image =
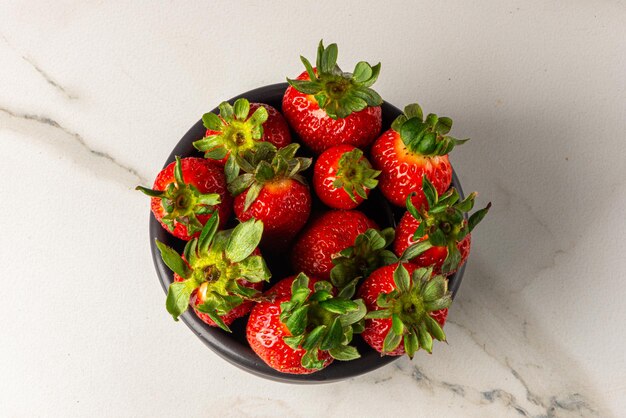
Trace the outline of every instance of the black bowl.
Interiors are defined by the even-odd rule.
[[[236,320],[231,327],[233,333],[229,334],[218,328],[208,326],[190,310],[181,316],[182,321],[210,348],[221,357],[234,365],[255,375],[276,381],[306,384],[332,382],[354,377],[379,368],[397,359],[398,357],[382,356],[366,344],[359,336],[355,337],[355,343],[361,355],[359,359],[345,362],[335,361],[325,369],[308,375],[299,375],[283,374],[267,366],[251,349],[246,342],[245,331],[247,317]],[[156,239],[182,252],[185,243],[166,232],[151,215],[149,229],[153,261],[162,287],[166,293],[173,279],[173,274],[163,262],[155,243]],[[395,226],[405,210],[389,206],[379,193],[372,193],[369,199],[358,208],[379,223],[380,227]],[[230,102],[243,97],[252,102],[266,103],[280,110],[284,93],[288,83],[279,83],[255,89],[232,98]],[[205,135],[206,130],[200,120],[185,134],[175,147],[165,163],[164,167],[174,161],[176,156],[186,157],[203,155],[193,148],[192,143]],[[269,259],[268,264],[273,274],[272,284],[291,273],[285,268],[284,258],[280,260]],[[383,131],[389,128],[392,122],[402,111],[388,103],[382,103]],[[464,270],[464,265],[458,272],[449,278],[449,286],[454,297],[461,283]],[[453,172],[452,185],[463,195],[459,181]],[[314,211],[322,206],[318,200],[314,205]],[[217,108],[212,112],[218,112]]]

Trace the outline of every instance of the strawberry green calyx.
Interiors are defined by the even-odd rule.
[[[279,149],[267,142],[262,142],[253,150],[248,150],[241,156],[237,156],[237,163],[245,173],[235,178],[228,187],[232,195],[236,196],[248,190],[244,205],[244,211],[248,209],[257,198],[264,184],[275,182],[276,183],[286,179],[293,179],[305,185],[305,179],[299,173],[309,168],[312,162],[311,158],[294,157],[300,145],[295,142]]]
[[[459,139],[446,135],[451,129],[453,123],[452,119],[445,117],[439,117],[434,114],[428,114],[424,120],[422,110],[418,103],[405,106],[404,113],[395,119],[391,126],[393,130],[399,133],[402,140],[409,149],[412,152],[426,156],[446,155],[457,145],[467,142],[470,138],[464,139]]]
[[[353,150],[345,153],[339,159],[337,172],[333,184],[334,188],[343,188],[353,202],[357,202],[355,194],[363,199],[367,199],[366,189],[370,190],[376,187],[378,183],[377,176],[382,172],[372,169],[370,162],[363,158],[363,151],[357,148]]]
[[[160,198],[165,214],[161,220],[166,225],[173,230],[175,221],[185,226],[189,235],[193,235],[204,227],[197,218],[197,215],[204,215],[216,213],[215,206],[220,203],[220,197],[218,193],[202,194],[195,186],[184,182],[180,157],[176,156],[176,160],[174,172],[175,181],[167,186],[166,190],[161,191],[146,188],[138,185],[136,189],[151,197]]]
[[[325,110],[328,116],[333,119],[344,118],[369,106],[378,106],[382,104],[382,99],[379,94],[370,88],[376,81],[380,72],[381,64],[379,63],[373,66],[363,61],[357,63],[352,74],[343,72],[337,64],[338,47],[334,43],[325,48],[321,40],[317,52],[316,69],[314,70],[310,62],[304,57],[300,57],[305,67],[310,80],[297,80],[287,79],[288,83],[297,90],[308,95],[313,95],[320,108]]]
[[[354,287],[360,278],[369,276],[372,272],[381,267],[395,263],[398,259],[393,252],[387,249],[394,240],[395,234],[393,228],[387,228],[381,231],[374,229],[369,229],[364,233],[358,235],[355,240],[354,245],[347,248],[341,251],[334,257],[332,261],[334,265],[330,273],[331,280],[334,286],[340,290],[349,287]]]
[[[219,116],[213,113],[205,113],[202,118],[203,123],[209,132],[207,136],[193,143],[194,147],[200,151],[205,152],[205,158],[218,160],[222,160],[227,156],[235,156],[255,147],[260,141],[263,135],[263,124],[268,118],[268,113],[264,106],[259,106],[251,116],[249,100],[243,98],[235,100],[234,105],[223,101],[219,106]],[[232,166],[234,158],[229,160]]]
[[[421,268],[414,270],[411,276],[401,262],[394,272],[393,277],[396,289],[388,293],[381,293],[377,300],[377,305],[383,309],[371,311],[365,317],[369,319],[391,318],[392,325],[383,343],[383,354],[391,352],[397,348],[402,340],[404,340],[404,349],[411,359],[420,348],[432,353],[433,338],[440,341],[446,341],[446,337],[442,328],[429,313],[449,307],[452,301],[450,292],[448,291],[447,280],[444,276],[432,275],[432,268]]]
[[[417,209],[412,202],[412,194],[407,197],[406,204],[408,212],[421,223],[414,234],[414,240],[419,241],[405,250],[401,257],[402,260],[409,260],[434,246],[447,246],[447,255],[441,270],[443,274],[456,270],[461,262],[461,255],[457,244],[470,233],[489,211],[491,202],[484,208],[477,211],[466,220],[464,215],[473,208],[477,193],[473,192],[463,200],[459,202],[460,196],[454,187],[439,197],[434,185],[424,175],[422,186],[428,205],[428,210],[424,207]]]
[[[324,367],[324,361],[319,360],[318,355],[319,351],[327,351],[334,359],[344,361],[351,360],[361,357],[355,347],[349,345],[355,332],[362,332],[362,321],[366,313],[366,307],[361,299],[350,300],[354,292],[341,292],[335,298],[332,293],[333,288],[330,282],[324,281],[319,281],[314,284],[314,291],[309,290],[309,278],[301,272],[294,280],[292,284],[292,296],[289,301],[281,303],[281,310],[280,319],[292,335],[284,338],[285,343],[295,350],[302,347],[306,352],[302,358],[301,365],[308,369],[320,369]]]
[[[233,229],[225,231],[217,231],[219,220],[216,213],[206,224],[199,237],[188,242],[184,250],[184,258],[171,248],[157,240],[157,246],[166,265],[184,280],[170,284],[166,301],[166,308],[175,320],[188,308],[192,293],[197,289],[199,300],[203,302],[196,308],[201,312],[206,313],[221,329],[231,332],[220,316],[227,314],[246,300],[251,300],[258,296],[257,291],[243,286],[238,282],[242,279],[252,283],[268,281],[271,275],[262,256],[253,254],[260,241],[263,229],[263,222],[252,219],[240,224]]]

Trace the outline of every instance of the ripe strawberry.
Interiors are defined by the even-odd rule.
[[[246,151],[255,148],[257,143],[264,141],[269,142],[279,148],[283,147],[291,143],[291,135],[287,124],[283,116],[274,108],[266,104],[256,103],[250,104],[246,98],[240,98],[235,101],[232,107],[227,101],[220,104],[220,116],[210,113],[204,114],[202,120],[207,130],[205,138],[193,143],[194,147],[200,151],[205,152],[205,158],[213,159],[226,166],[226,172],[229,184],[238,173],[235,156],[241,155]],[[230,159],[230,155],[234,156]]]
[[[236,159],[245,173],[238,177],[229,185],[229,189],[235,197],[234,208],[235,213],[239,220],[244,221],[253,218],[263,221],[265,229],[262,242],[262,246],[268,250],[274,252],[283,250],[292,239],[306,223],[310,214],[312,201],[309,189],[304,179],[299,173],[307,169],[311,163],[311,159],[294,157],[300,145],[293,143],[277,151],[271,144],[263,143],[254,151],[245,152],[244,157]]]
[[[192,292],[189,302],[195,313],[202,321],[211,326],[220,326],[206,313],[200,311],[199,307],[206,303],[208,299],[207,297],[209,289],[208,282],[204,282]],[[244,300],[241,304],[233,308],[224,315],[219,315],[224,324],[228,326],[235,320],[248,314],[256,303],[252,300]],[[263,282],[252,283],[244,279],[240,279],[236,282],[241,286],[259,292],[263,291]],[[174,282],[180,282],[185,281],[182,277],[174,272]],[[253,255],[260,255],[260,252],[254,251]]]
[[[175,320],[187,309],[190,303],[201,320],[212,326],[218,326],[230,332],[228,325],[235,319],[248,313],[252,306],[249,301],[257,295],[262,285],[262,281],[269,281],[270,273],[263,259],[256,250],[263,232],[263,224],[259,221],[251,220],[240,224],[231,230],[217,232],[218,214],[207,222],[200,236],[189,241],[185,247],[183,258],[171,248],[157,240],[157,245],[164,263],[175,273],[174,282],[170,285],[165,306]]]
[[[348,286],[355,286],[358,279],[369,276],[374,271],[383,266],[399,262],[398,258],[394,253],[387,249],[394,240],[394,229],[390,227],[380,231],[371,228],[358,235],[351,246],[345,248],[335,255],[332,259],[334,266],[331,270],[330,275],[331,281],[334,286],[339,289],[343,289]]]
[[[410,264],[394,264],[378,268],[362,283],[357,295],[362,298],[368,310],[362,337],[371,347],[385,355],[397,356],[407,353],[411,358],[420,347],[431,353],[433,340],[445,341],[446,337],[442,329],[447,315],[447,309],[451,302],[451,296],[447,288],[447,278],[437,275],[431,277],[433,269],[422,269]]]
[[[338,256],[341,251],[353,245],[357,236],[371,228],[378,229],[377,225],[364,214],[356,210],[345,211],[341,210],[333,210],[326,212],[309,224],[297,239],[291,254],[291,260],[294,270],[309,275],[319,277],[326,280],[330,278],[330,274],[333,267],[333,258]]]
[[[423,182],[423,188],[429,210],[424,205],[419,209],[412,205],[411,196],[407,197],[406,205],[408,210],[401,219],[396,232],[397,236],[394,245],[394,252],[400,257],[409,247],[413,246],[405,256],[410,262],[418,267],[432,267],[436,274],[450,275],[457,271],[466,261],[469,254],[471,242],[471,232],[487,213],[491,205],[490,203],[484,208],[474,213],[469,220],[465,220],[464,214],[473,208],[476,192],[472,193],[464,200],[459,202],[460,195],[453,187],[440,197],[433,185],[424,175]]]
[[[336,64],[338,50],[336,44],[332,44],[325,48],[320,40],[317,55],[316,69],[314,69],[306,58],[300,56],[306,70],[294,80],[288,79],[289,85],[283,98],[283,113],[304,144],[318,154],[333,146],[341,144],[350,144],[363,149],[372,142],[379,133],[382,125],[381,107],[382,99],[371,87],[378,77],[380,70],[380,63],[372,67],[364,61],[357,63],[353,73],[344,73]]]
[[[416,207],[420,207],[426,202],[421,186],[421,180],[424,175],[433,183],[438,193],[442,194],[450,187],[452,176],[452,169],[447,155],[455,146],[468,140],[459,140],[450,136],[443,136],[451,130],[452,122],[450,118],[429,114],[424,121],[422,110],[418,104],[413,104],[406,107],[403,114],[396,118],[390,129],[383,133],[374,143],[371,150],[371,160],[374,168],[381,171],[379,178],[379,187],[385,197],[392,203],[398,206],[404,206],[406,198],[410,193],[415,192],[413,203]]]
[[[351,145],[343,144],[328,149],[319,156],[314,167],[313,185],[317,195],[327,206],[338,209],[352,209],[356,207],[366,199],[370,192],[379,182],[375,179],[381,172],[372,169],[370,163],[363,155],[361,150]]]
[[[360,322],[366,313],[363,302],[350,300],[351,295],[346,293],[335,296],[336,291],[329,282],[307,277],[302,273],[297,276],[289,277],[280,281],[266,293],[264,298],[253,308],[248,321],[246,334],[249,345],[260,358],[271,367],[283,373],[300,374],[309,374],[328,366],[334,360],[351,360],[360,357],[356,349],[349,345],[354,332],[353,326]]]
[[[152,190],[137,185],[136,189],[151,197],[151,209],[155,217],[168,232],[181,239],[187,241],[199,235],[203,226],[216,210],[220,216],[220,228],[224,226],[232,211],[232,199],[227,191],[225,177],[222,168],[211,162],[201,158],[182,158],[176,157],[176,161],[170,164],[157,175]]]

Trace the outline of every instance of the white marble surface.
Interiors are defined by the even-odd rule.
[[[5,1],[0,3],[0,135],[1,217],[0,416],[367,416],[510,417],[624,416],[626,408],[625,252],[626,220],[625,107],[626,5],[619,1],[456,1],[446,2],[302,2],[297,6],[276,2],[203,2]],[[347,69],[359,59],[384,62],[377,89],[389,102],[400,105],[419,99],[426,110],[453,116],[457,135],[472,137],[472,142],[455,150],[452,160],[467,191],[480,190],[479,205],[491,200],[494,208],[476,232],[467,274],[447,326],[450,344],[437,346],[434,356],[419,355],[344,383],[307,387],[270,383],[242,372],[215,356],[181,323],[174,323],[163,308],[164,297],[151,263],[147,233],[148,200],[132,188],[151,182],[173,145],[200,115],[227,97],[301,72],[298,54],[312,57],[319,37],[340,44],[340,61]]]

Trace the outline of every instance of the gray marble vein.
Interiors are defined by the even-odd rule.
[[[501,388],[478,389],[470,386],[439,380],[427,375],[420,367],[412,364],[407,367],[398,361],[395,366],[400,373],[411,377],[419,387],[431,390],[439,389],[450,392],[475,404],[483,404],[498,403],[513,410],[521,416],[536,418],[549,418],[563,416],[579,416],[583,417],[594,416],[599,416],[598,412],[583,395],[576,392],[563,395],[550,395],[543,398],[533,392],[515,369],[509,368],[513,376],[523,385],[527,392],[526,399],[538,408],[539,412],[530,412],[529,407],[522,404],[515,395]]]
[[[112,165],[130,174],[135,178],[135,182],[139,182],[146,185],[149,181],[143,177],[136,169],[123,164],[116,160],[116,158],[107,153],[90,147],[81,135],[65,127],[55,120],[46,116],[26,113],[16,112],[4,107],[0,106],[0,112],[3,113],[9,117],[39,124],[54,128],[62,132],[73,139],[78,145],[90,154],[106,161]]]
[[[30,65],[36,72],[40,74],[43,79],[50,85],[64,95],[68,99],[75,100],[79,97],[71,93],[66,88],[61,85],[56,81],[36,64],[33,59],[26,56],[22,56],[22,59]]]

